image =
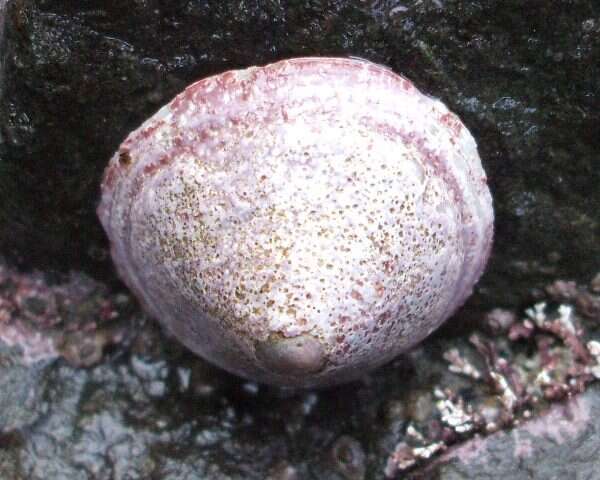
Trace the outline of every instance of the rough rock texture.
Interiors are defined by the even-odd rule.
[[[17,429],[23,429],[34,423],[47,408],[47,404],[43,400],[43,395],[47,380],[46,375],[50,361],[41,361],[27,365],[23,364],[22,357],[17,349],[8,348],[5,344],[0,341],[0,389],[3,393],[0,397],[0,433]]]
[[[6,55],[5,40],[5,30],[7,21],[6,10],[7,4],[7,0],[0,0],[0,99],[4,98],[4,67]],[[0,144],[2,138],[0,134]]]
[[[600,430],[596,421],[600,412],[600,387],[596,385],[584,394],[575,398],[565,405],[559,405],[551,408],[547,413],[508,432],[500,432],[485,439],[473,439],[445,455],[435,466],[411,478],[435,478],[439,480],[470,480],[489,479],[540,480],[569,478],[576,479],[596,479],[600,470],[600,460],[597,454],[600,444]]]
[[[71,478],[94,479],[162,478],[187,479],[196,471],[199,479],[264,479],[349,480],[398,478],[426,467],[439,454],[474,437],[507,428],[526,418],[534,418],[552,403],[581,392],[600,375],[600,273],[587,285],[556,280],[521,318],[513,311],[495,309],[480,321],[480,329],[458,336],[436,335],[410,352],[350,385],[319,391],[276,390],[241,380],[205,363],[161,332],[156,323],[139,319],[126,294],[110,295],[102,286],[83,276],[72,275],[61,282],[39,272],[20,272],[3,266],[0,277],[0,478],[21,479]],[[40,337],[51,340],[58,350],[41,362],[31,350]],[[595,419],[580,408],[568,433],[579,430],[580,422]],[[15,344],[10,350],[1,343],[6,340]],[[110,333],[124,330],[128,335]]]
[[[599,152],[600,5],[594,0],[536,0],[480,1],[312,0],[269,2],[246,1],[158,0],[125,1],[13,0],[9,0],[5,72],[0,109],[0,252],[25,265],[64,270],[81,267],[108,281],[115,278],[102,230],[95,216],[102,170],[124,137],[186,85],[210,74],[298,55],[358,55],[402,72],[425,92],[438,97],[463,119],[476,138],[492,189],[498,221],[494,254],[488,272],[471,304],[497,306],[524,302],[531,288],[549,279],[590,278],[598,271]],[[468,400],[489,399],[490,385],[473,390],[473,383],[448,373],[448,364],[440,358],[442,352],[466,349],[463,340],[450,339],[454,322],[442,334],[358,383],[328,391],[291,395],[260,388],[211,369],[147,328],[139,329],[140,344],[130,351],[118,348],[91,369],[71,368],[59,360],[45,368],[41,382],[32,365],[23,369],[12,352],[0,351],[3,378],[15,380],[24,389],[0,388],[0,407],[19,421],[1,421],[16,429],[0,432],[0,478],[20,480],[165,478],[171,480],[271,479],[332,480],[383,479],[387,460],[400,441],[420,439],[410,426],[440,434],[439,422],[426,423],[438,414],[433,388],[450,386]],[[592,421],[584,436],[564,437],[562,446],[532,437],[532,460],[522,460],[530,477],[556,469],[569,479],[574,464],[582,476],[595,469],[599,440]],[[570,376],[550,332],[527,340],[532,330],[521,321],[516,332],[517,362],[526,371],[542,357],[558,371],[558,384]],[[440,475],[461,479],[507,478],[514,467],[514,444],[509,434],[489,462],[452,462]],[[559,394],[555,377],[541,375],[539,386]],[[584,295],[579,302],[592,315],[598,311],[598,301]],[[444,405],[449,420],[463,428],[461,413]],[[597,418],[597,389],[586,395]],[[512,322],[511,315],[496,315],[499,325]],[[498,398],[485,413],[501,411]],[[458,356],[453,367],[469,372]],[[31,392],[32,405],[26,402],[22,393]],[[569,287],[560,296],[570,298]]]
[[[7,0],[0,0],[0,45],[2,48],[4,45],[4,40],[5,36],[4,35],[6,20],[6,12]],[[1,77],[2,69],[3,61],[0,64],[0,79]],[[0,51],[3,52],[6,50],[3,48]]]
[[[595,1],[533,1],[525,13],[519,1],[434,2],[408,1],[308,1],[300,2],[106,1],[101,5],[55,0],[10,1],[6,72],[8,89],[1,102],[0,189],[0,248],[28,265],[58,268],[80,267],[108,278],[114,275],[100,226],[94,216],[101,171],[124,137],[185,85],[213,73],[299,55],[355,55],[386,65],[412,79],[424,92],[440,98],[463,119],[476,138],[493,193],[497,215],[497,238],[490,268],[474,302],[516,303],[513,287],[540,283],[553,275],[587,277],[598,265],[597,251],[600,171],[596,166],[599,143],[599,126],[600,8]]]
[[[130,349],[119,345],[91,368],[73,367],[61,360],[23,365],[16,350],[0,348],[0,478],[15,480],[77,479],[88,480],[119,480],[157,478],[172,480],[318,480],[449,479],[552,478],[548,472],[559,472],[569,478],[593,478],[585,475],[597,468],[599,389],[596,383],[582,396],[563,404],[548,404],[600,376],[600,309],[590,318],[582,316],[589,310],[563,305],[557,309],[528,309],[528,318],[505,323],[503,329],[489,336],[480,331],[468,338],[439,335],[356,383],[321,391],[278,390],[243,381],[210,366],[161,334],[153,322],[140,323]],[[595,357],[586,359],[579,341],[595,338],[590,352]],[[496,329],[499,311],[482,324]],[[529,328],[529,339],[512,335]],[[517,424],[510,433],[497,429]],[[582,286],[572,287],[581,293],[587,292]],[[579,332],[577,342],[568,332]]]
[[[121,276],[150,312],[191,349],[228,370],[258,380],[293,386],[342,383],[386,362],[426,337],[464,303],[483,271],[491,248],[493,225],[492,201],[474,140],[459,119],[441,103],[421,94],[409,81],[386,68],[358,59],[305,57],[213,76],[193,84],[126,138],[107,166],[98,214],[111,241],[111,253]]]

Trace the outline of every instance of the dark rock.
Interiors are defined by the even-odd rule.
[[[53,478],[92,478],[96,479],[157,478],[180,480],[185,478],[218,480],[225,479],[261,480],[265,478],[303,478],[338,479],[336,472],[341,470],[344,478],[363,478],[365,455],[355,440],[342,436],[334,443],[340,464],[333,465],[329,456],[327,469],[317,476],[311,474],[309,465],[321,462],[325,446],[351,423],[329,420],[331,406],[340,403],[336,396],[325,396],[323,405],[318,407],[304,395],[281,396],[275,391],[264,391],[259,395],[242,387],[221,391],[217,402],[206,401],[204,396],[196,397],[193,391],[181,392],[176,384],[177,370],[197,358],[186,357],[175,363],[133,357],[128,361],[117,359],[89,369],[77,369],[56,361],[46,373],[47,383],[42,387],[47,411],[20,437],[7,439],[0,450],[0,473],[19,471],[29,480]],[[166,395],[157,396],[147,387],[157,380],[164,382]],[[343,407],[353,421],[359,421],[358,413]],[[352,406],[357,407],[356,398],[349,397]],[[366,405],[362,411],[372,410],[373,405]]]
[[[43,399],[45,387],[47,381],[46,376],[48,368],[52,362],[48,360],[43,360],[27,365],[21,361],[21,355],[17,348],[10,348],[0,341],[0,452],[1,448],[3,435],[13,431],[25,428],[34,423],[47,410],[47,405]]]
[[[490,267],[471,305],[494,302],[498,306],[517,303],[516,291],[543,285],[551,277],[586,279],[599,268],[600,197],[597,153],[600,148],[600,84],[600,6],[588,0],[565,2],[535,0],[524,13],[520,2],[394,2],[371,1],[229,2],[176,0],[128,2],[111,0],[99,5],[58,0],[14,0],[8,3],[6,82],[0,106],[0,223],[0,249],[25,265],[66,270],[74,267],[114,280],[105,240],[95,215],[99,181],[107,160],[128,133],[191,81],[217,72],[300,55],[356,55],[387,65],[411,78],[422,90],[443,100],[464,119],[477,140],[494,195],[497,216],[495,248]]]
[[[543,287],[558,279],[593,281],[589,292],[555,296],[557,302],[571,301],[589,324],[578,343],[599,338],[597,321],[599,281],[600,185],[600,5],[592,0],[531,0],[524,10],[522,1],[407,1],[312,0],[275,2],[191,0],[74,2],[67,0],[0,0],[0,253],[16,264],[50,273],[81,270],[110,285],[116,278],[95,212],[101,174],[110,156],[127,134],[189,83],[216,72],[302,55],[355,55],[385,64],[411,78],[422,90],[443,100],[462,117],[477,139],[495,200],[497,235],[490,267],[463,318],[482,319],[474,310],[484,306],[506,308],[524,301],[534,286],[536,302],[546,299]],[[25,365],[17,349],[0,346],[0,477],[14,480],[162,478],[170,480],[273,479],[339,480],[345,478],[383,479],[389,457],[404,444],[417,470],[441,451],[427,448],[448,444],[450,452],[423,477],[447,480],[490,478],[596,478],[600,437],[593,419],[600,414],[600,390],[596,383],[571,407],[557,407],[547,416],[482,439],[472,439],[473,432],[458,432],[440,412],[439,402],[468,418],[481,434],[523,419],[523,409],[535,417],[547,398],[504,412],[498,385],[451,373],[443,353],[462,374],[489,368],[463,336],[456,338],[455,325],[360,382],[323,391],[295,393],[244,383],[190,355],[151,325],[128,327],[137,334],[130,352],[112,329],[87,336],[81,322],[95,315],[97,303],[75,302],[72,318],[62,315],[56,325],[53,304],[40,298],[10,307],[31,324],[66,331],[60,359]],[[599,365],[578,363],[561,338],[522,320],[522,312],[506,309],[488,342],[494,342],[506,382],[514,368],[535,396],[542,388],[569,387],[571,379],[590,382]],[[138,314],[121,305],[125,324]],[[93,297],[116,295],[100,289]],[[76,273],[72,285],[86,285]]]

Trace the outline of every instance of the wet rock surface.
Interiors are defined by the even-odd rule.
[[[47,329],[43,321],[14,341],[12,349],[0,342],[0,478],[39,480],[50,478],[65,479],[270,479],[345,480],[411,478],[471,479],[502,478],[509,473],[548,472],[559,466],[565,474],[595,469],[595,457],[584,457],[600,441],[594,425],[599,403],[596,379],[600,378],[600,316],[576,305],[582,296],[592,303],[600,301],[593,282],[589,285],[561,281],[550,284],[535,304],[523,311],[492,310],[475,330],[456,335],[448,331],[435,335],[417,348],[357,382],[325,390],[284,390],[247,382],[208,365],[161,332],[155,323],[121,311],[119,317],[133,317],[129,337],[101,351],[95,362],[80,364],[60,350],[41,360],[26,354],[33,343],[21,339]],[[100,287],[87,289],[87,296],[71,288],[71,278],[49,285],[39,282],[28,298],[38,301],[61,292],[69,310],[58,314],[50,337],[60,344],[59,327],[70,313],[84,311],[83,306],[110,303],[114,298]],[[15,298],[15,285],[28,285],[41,278],[38,272],[20,273],[5,266],[0,298],[5,305]],[[1,333],[23,320],[24,313],[16,308],[3,321]],[[71,323],[67,336],[87,330],[87,323]],[[578,460],[583,466],[558,465],[557,458]]]
[[[101,173],[123,137],[193,80],[222,71],[302,55],[355,55],[386,65],[410,78],[422,91],[440,98],[463,119],[476,138],[493,193],[497,218],[495,248],[490,267],[473,304],[513,304],[519,301],[515,287],[539,286],[556,276],[586,278],[597,269],[600,200],[597,155],[599,145],[600,6],[594,1],[532,1],[525,12],[521,2],[393,1],[215,2],[196,1],[88,2],[81,4],[58,0],[14,0],[7,5],[6,88],[1,102],[0,187],[0,249],[25,265],[66,270],[77,267],[109,280],[115,278],[107,253],[107,245],[95,215]]]
[[[26,428],[35,422],[47,409],[47,403],[43,400],[43,395],[47,382],[47,373],[51,362],[42,360],[28,365],[24,365],[21,353],[16,349],[11,349],[5,343],[0,343],[0,391],[4,392],[0,396],[0,438],[2,437],[2,433]]]
[[[327,1],[276,2],[136,1],[75,2],[55,0],[0,0],[0,14],[7,5],[0,75],[0,254],[6,257],[0,287],[0,479],[219,479],[326,480],[404,478],[450,479],[594,477],[599,436],[594,424],[600,402],[596,379],[600,377],[600,286],[598,245],[600,200],[598,158],[600,147],[600,6],[592,0],[515,2]],[[95,212],[101,172],[125,135],[190,82],[210,74],[295,55],[356,55],[386,65],[408,76],[421,90],[438,97],[460,116],[476,137],[494,196],[497,234],[490,266],[471,303],[443,330],[410,353],[355,383],[327,390],[294,392],[267,388],[225,374],[187,352],[142,315],[116,278]],[[558,423],[558,433],[544,426]],[[32,355],[41,345],[44,356]]]

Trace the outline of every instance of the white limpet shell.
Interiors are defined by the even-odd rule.
[[[384,67],[363,60],[346,58],[295,58],[264,66],[222,73],[194,83],[127,137],[106,168],[98,214],[111,242],[113,259],[121,276],[149,312],[191,350],[227,370],[258,381],[289,386],[329,385],[355,379],[419,342],[456,311],[469,296],[488,259],[493,235],[492,201],[474,139],[465,127],[442,103],[419,92],[410,81]]]

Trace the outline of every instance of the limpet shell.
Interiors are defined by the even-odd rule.
[[[121,276],[149,312],[191,350],[227,370],[258,381],[289,386],[329,385],[355,379],[421,341],[462,305],[482,273],[490,251],[493,233],[493,205],[474,139],[460,120],[439,101],[420,93],[410,81],[387,68],[356,58],[295,58],[264,66],[223,73],[195,82],[127,137],[106,168],[98,214],[112,245],[112,257]]]

